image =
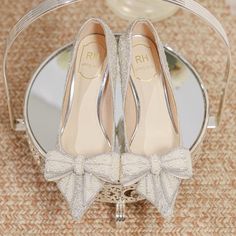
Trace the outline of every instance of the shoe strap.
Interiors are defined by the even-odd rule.
[[[7,73],[8,54],[14,42],[21,33],[30,25],[39,18],[44,15],[52,11],[64,6],[74,3],[79,2],[84,0],[46,0],[31,10],[18,21],[13,27],[10,31],[7,39],[4,53],[3,62],[3,75],[6,93],[7,97],[7,101],[11,126],[15,130],[21,130],[21,123],[17,124],[17,119],[15,119],[12,107],[10,91],[9,90],[9,83]],[[220,22],[205,8],[198,3],[192,0],[162,0],[164,1],[178,6],[185,9],[198,16],[208,23],[209,26],[221,37],[224,42],[227,49],[227,64],[224,79],[226,82],[226,86],[224,89],[218,116],[217,115],[218,119],[213,120],[215,127],[219,124],[222,114],[228,89],[230,75],[231,59],[230,45],[229,44],[228,38],[224,29]]]

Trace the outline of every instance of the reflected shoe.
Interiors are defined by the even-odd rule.
[[[131,26],[127,33],[121,36],[119,44],[119,51],[123,97],[125,145],[125,152],[122,156],[122,170],[121,183],[125,185],[130,185],[137,182],[137,192],[152,203],[160,212],[165,217],[171,217],[175,201],[181,180],[188,179],[192,176],[192,167],[190,151],[181,146],[180,130],[176,105],[171,82],[171,78],[163,46],[155,29],[150,21],[141,19],[135,21]]]
[[[72,58],[67,77],[61,117],[60,132],[59,132],[57,149],[50,152],[46,155],[45,170],[45,178],[49,181],[55,181],[57,185],[69,204],[74,218],[80,219],[102,189],[105,182],[114,183],[118,183],[120,171],[119,167],[120,163],[120,155],[115,152],[115,135],[114,114],[115,110],[114,101],[115,82],[118,76],[117,43],[113,34],[107,25],[102,20],[92,18],[83,25],[75,40]]]

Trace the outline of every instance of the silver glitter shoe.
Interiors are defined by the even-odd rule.
[[[49,181],[55,181],[60,190],[69,204],[74,218],[80,219],[102,189],[105,182],[116,184],[118,183],[120,171],[120,155],[115,152],[115,126],[114,122],[115,104],[115,84],[118,76],[117,43],[113,34],[107,25],[102,20],[93,18],[85,23],[80,30],[76,38],[71,63],[68,72],[62,111],[60,128],[57,149],[52,151],[47,154],[45,165],[45,178]]]
[[[125,145],[125,152],[122,156],[122,170],[121,183],[128,186],[138,182],[137,191],[140,195],[148,200],[157,208],[163,216],[167,217],[171,216],[181,179],[189,179],[192,175],[192,168],[190,151],[185,149],[181,145],[180,130],[176,105],[171,84],[171,78],[164,50],[156,30],[150,21],[143,19],[138,19],[130,27],[127,33],[121,36],[119,47],[119,52],[121,71],[123,98]]]

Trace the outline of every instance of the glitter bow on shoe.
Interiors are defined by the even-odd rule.
[[[45,168],[45,176],[46,180],[56,182],[60,190],[68,202],[71,209],[73,217],[77,219],[81,218],[87,209],[93,202],[98,194],[102,189],[105,182],[117,183],[119,179],[119,174],[120,156],[115,153],[109,153],[100,155],[93,157],[88,158],[81,156],[73,157],[62,153],[58,151],[53,151],[48,153],[46,157]]]
[[[134,183],[138,182],[137,188],[137,192],[153,204],[160,212],[164,217],[168,217],[172,216],[173,208],[181,179],[187,179],[191,178],[192,174],[192,165],[190,151],[185,149],[179,148],[165,155],[160,156],[154,155],[150,157],[141,156],[134,154],[130,153],[126,153],[122,155],[122,169],[123,173],[121,179],[121,183],[125,185],[130,185]]]

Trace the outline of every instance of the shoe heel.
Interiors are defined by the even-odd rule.
[[[126,218],[125,215],[125,202],[121,197],[116,204],[116,227],[118,228],[122,228],[124,226],[125,218]]]

